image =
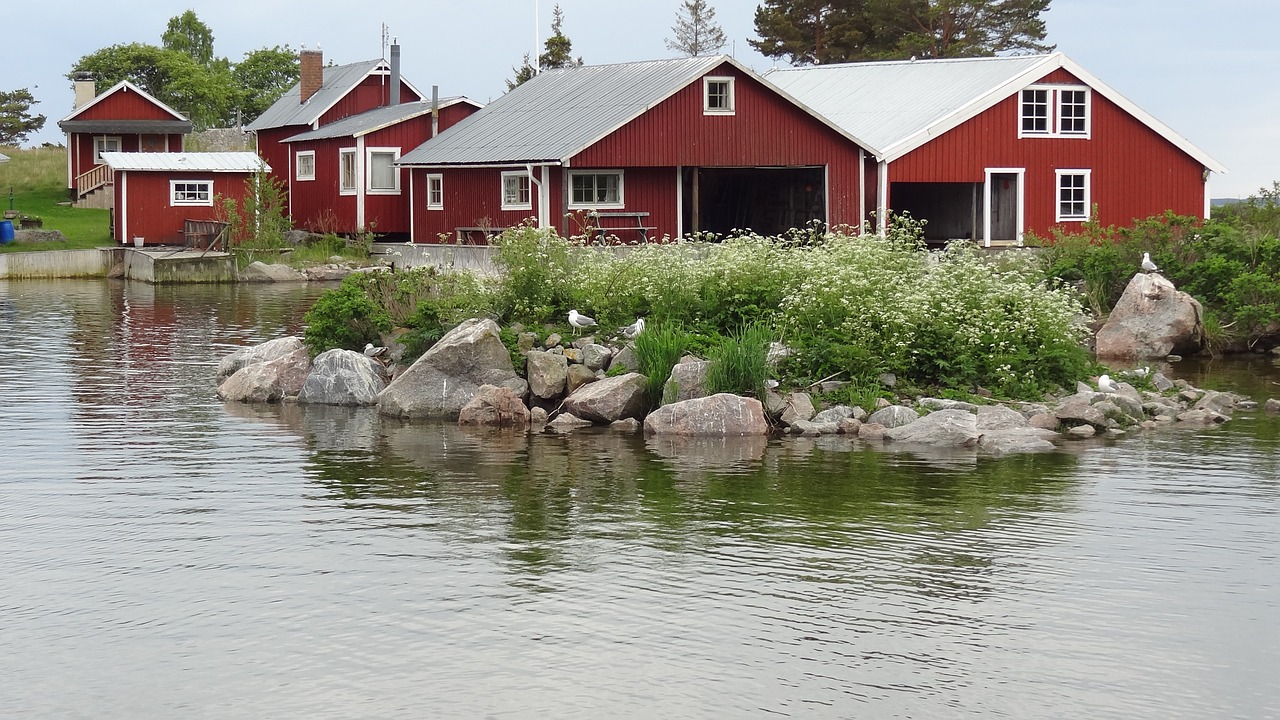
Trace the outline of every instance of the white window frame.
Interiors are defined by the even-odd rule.
[[[394,165],[400,156],[400,147],[370,147],[365,149],[366,170],[365,186],[369,195],[397,195],[401,193],[400,168]],[[388,154],[392,155],[391,168],[393,183],[392,187],[374,187],[373,182],[374,165],[373,160],[374,155],[384,155]]]
[[[315,151],[298,151],[295,156],[295,179],[298,181],[315,181]],[[303,167],[303,159],[306,158],[310,160],[310,172],[304,172]]]
[[[118,152],[122,150],[121,136],[111,136],[101,135],[99,136],[94,136],[94,163],[100,165],[105,163],[101,157],[101,152]],[[114,148],[109,148],[105,146],[110,142],[114,142]]]
[[[735,114],[736,110],[735,85],[733,76],[705,76],[703,80],[704,115],[711,115],[730,116]],[[722,83],[726,86],[725,99],[727,107],[711,107],[711,93],[712,85]]]
[[[443,175],[438,173],[426,174],[426,209],[439,211],[444,209],[443,181]]]
[[[180,180],[170,180],[170,198],[172,206],[213,206],[214,202],[213,181],[201,179],[184,179]],[[206,197],[194,199],[184,198],[178,199],[179,186],[200,186],[205,186],[202,194]],[[183,191],[184,195],[193,192],[199,193],[202,191],[187,189]]]
[[[609,170],[584,170],[570,171],[568,180],[569,198],[568,209],[572,210],[583,209],[620,209],[625,207],[624,183],[625,185],[624,171],[620,169],[613,169]],[[587,176],[595,177],[604,176],[617,176],[617,200],[612,202],[582,202],[574,199],[574,182],[576,178]]]
[[[359,188],[359,180],[360,170],[358,160],[357,148],[339,148],[338,159],[339,169],[338,167],[339,195],[356,195]],[[348,158],[351,166],[350,179],[350,184],[346,183],[348,176],[345,171],[344,164]]]
[[[1017,129],[1019,138],[1090,139],[1093,110],[1092,89],[1086,85],[1068,85],[1036,84],[1025,87],[1017,93]],[[1064,104],[1063,99],[1065,92],[1084,91],[1084,131],[1062,131],[1063,112]],[[1024,111],[1024,94],[1031,91],[1044,92],[1046,109],[1045,130],[1028,130],[1024,128],[1024,120],[1028,117]]]
[[[1088,220],[1092,211],[1091,184],[1091,169],[1057,169],[1055,173],[1055,193],[1054,197],[1055,217],[1055,222],[1084,222]],[[1072,214],[1068,215],[1063,215],[1063,180],[1067,177],[1083,177],[1082,195],[1083,211],[1081,215]],[[1071,200],[1073,204],[1079,201]]]
[[[506,211],[532,210],[532,180],[528,171],[524,170],[517,171],[505,171],[501,173],[500,195],[501,201],[501,210]],[[516,180],[523,177],[525,184],[525,191],[528,199],[522,202],[517,198],[517,202],[508,202],[507,188],[509,180]],[[517,193],[521,192],[517,185]]]

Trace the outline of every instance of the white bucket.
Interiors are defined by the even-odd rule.
[[[133,238],[135,247],[140,248],[144,246],[144,237],[138,236]]]

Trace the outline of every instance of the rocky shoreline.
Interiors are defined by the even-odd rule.
[[[705,392],[706,361],[688,356],[672,370],[664,395],[672,401],[650,412],[645,377],[639,374],[633,349],[627,344],[601,344],[593,336],[569,341],[553,333],[540,341],[534,332],[521,332],[518,352],[525,371],[519,374],[493,320],[471,319],[454,328],[410,366],[399,365],[401,349],[391,342],[388,353],[375,357],[343,349],[329,350],[311,359],[300,337],[289,337],[238,350],[222,360],[217,370],[218,396],[224,400],[249,403],[294,402],[305,404],[376,406],[382,415],[395,418],[453,420],[465,425],[505,427],[534,432],[571,432],[578,428],[605,426],[617,431],[681,437],[746,437],[791,434],[807,436],[842,435],[875,444],[975,449],[990,455],[1051,451],[1064,442],[1176,425],[1205,427],[1228,421],[1234,411],[1256,408],[1258,403],[1234,394],[1196,388],[1155,371],[1141,377],[1142,390],[1123,380],[1106,392],[1082,382],[1070,393],[1038,403],[979,404],[938,398],[882,400],[873,409],[840,405],[818,409],[809,393],[768,391],[764,402],[754,398]],[[1280,400],[1267,400],[1266,411],[1280,413]]]

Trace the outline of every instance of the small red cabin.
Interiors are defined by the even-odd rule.
[[[222,216],[221,199],[231,199],[240,204],[252,191],[252,179],[256,173],[269,171],[269,167],[253,152],[137,153],[105,152],[102,158],[112,173],[116,189],[114,205],[114,240],[124,244],[142,238],[145,245],[183,245],[187,241],[184,232],[188,221],[203,222],[219,220]]]
[[[112,177],[101,157],[103,152],[155,153],[160,152],[180,152],[183,148],[183,136],[191,131],[192,123],[185,117],[128,81],[122,81],[100,94],[95,94],[95,81],[88,74],[78,74],[75,81],[76,109],[57,124],[66,133],[68,151],[67,180],[69,193],[78,207],[96,207],[107,208],[112,206]]]

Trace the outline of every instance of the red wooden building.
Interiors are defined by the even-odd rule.
[[[185,242],[184,229],[187,221],[210,221],[220,219],[219,198],[233,199],[240,204],[251,188],[250,180],[255,173],[270,170],[257,155],[251,152],[149,153],[104,152],[103,160],[112,172],[116,189],[114,204],[114,239],[121,243],[131,242],[135,238],[144,238],[147,245],[181,245]]]
[[[932,242],[966,237],[988,245],[1020,243],[1027,231],[1046,237],[1052,228],[1076,229],[1095,212],[1101,224],[1124,224],[1169,210],[1182,215],[1209,215],[1207,182],[1212,172],[1226,172],[1222,165],[1059,52],[1051,55],[952,60],[863,63],[773,70],[765,77],[845,130],[871,143],[878,160],[876,207],[882,223],[889,210],[927,219],[926,236]]]
[[[398,164],[410,168],[412,239],[417,242],[463,239],[480,242],[490,232],[533,218],[539,226],[556,228],[563,235],[583,235],[596,227],[624,242],[741,229],[770,233],[816,221],[857,226],[874,202],[875,164],[862,141],[799,103],[731,58],[720,56],[550,70],[532,79],[401,158]]]
[[[88,74],[78,74],[75,81],[75,110],[57,124],[67,135],[67,188],[77,206],[111,207],[111,174],[102,160],[102,152],[180,152],[183,148],[183,135],[191,131],[192,125],[187,118],[129,82],[122,81],[100,94],[95,94],[95,81]]]

